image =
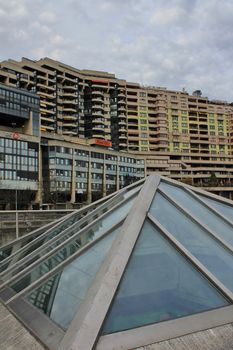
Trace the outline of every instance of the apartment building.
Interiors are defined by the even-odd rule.
[[[202,95],[200,91],[196,91],[191,95],[184,91],[172,91],[165,88],[149,86],[146,87],[117,78],[111,73],[77,69],[51,59],[45,58],[35,61],[24,58],[19,62],[11,60],[0,62],[0,82],[10,86],[15,86],[35,92],[40,96],[41,134],[68,136],[72,139],[88,139],[89,144],[110,147],[117,151],[121,151],[144,156],[148,173],[156,171],[168,176],[227,195],[233,190],[232,174],[231,169],[233,165],[233,105],[222,101],[212,101]]]
[[[79,144],[75,144],[64,139],[63,141],[59,140],[55,137],[46,139],[46,145],[42,146],[43,178],[44,198],[44,202],[65,202],[69,201],[73,203],[86,201],[91,202],[116,191],[128,185],[145,177],[145,160],[141,157],[126,153],[121,153],[112,151],[102,148],[96,148]]]
[[[83,138],[86,137],[109,141],[109,145],[112,145],[112,139],[114,139],[114,148],[118,150],[127,150],[127,141],[125,95],[124,82],[115,78],[114,74],[84,70],[79,70],[48,58],[42,59],[37,62],[24,58],[19,62],[11,60],[3,61],[0,65],[0,81],[4,84],[29,90],[37,93],[40,97],[41,131],[55,133]],[[120,115],[120,125],[118,125],[118,119]]]
[[[50,203],[54,205],[59,202],[89,202],[111,193],[133,182],[145,177],[145,160],[141,157],[130,154],[117,152],[107,149],[105,143],[92,147],[85,139],[73,138],[68,135],[61,135],[57,133],[45,132],[40,133],[40,119],[39,112],[41,105],[37,94],[21,89],[0,84],[0,208],[24,208],[31,204]]]
[[[0,84],[0,207],[5,208],[12,206],[17,206],[17,201],[22,201],[30,202],[35,200],[39,189],[39,157],[40,147],[39,130],[40,126],[39,111],[39,97],[34,93],[32,93]],[[21,196],[22,191],[24,193],[23,200]]]

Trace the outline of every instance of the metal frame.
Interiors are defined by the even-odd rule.
[[[147,212],[149,208],[160,180],[158,176],[152,174],[146,181],[138,196],[137,200],[131,209],[121,229],[121,231],[114,243],[95,280],[88,292],[86,297],[78,313],[77,313],[59,346],[58,350],[66,350],[68,349],[77,350],[81,349],[90,350],[95,346],[101,327],[113,298],[117,287],[123,275],[124,271],[139,235]]]
[[[104,238],[113,230],[122,224],[121,223],[126,219],[124,218],[125,219],[121,220],[104,232],[104,234],[98,237],[93,241],[84,246],[78,250],[76,252],[61,263],[45,274],[29,285],[18,293],[10,297],[10,299],[6,300],[5,299],[6,306],[7,305],[19,298],[27,294],[32,290],[38,287],[39,286],[48,279],[54,276],[54,275],[62,270],[69,264],[74,260],[81,255],[87,250],[93,246],[98,242]],[[0,294],[1,296],[1,292],[0,290]]]
[[[173,180],[169,182],[167,178],[166,181],[164,179],[162,182],[166,183],[169,185],[170,185],[181,188],[183,190],[188,194],[199,202],[208,209],[218,216],[228,224],[232,226],[233,228],[233,221],[230,220],[221,213],[219,212],[209,204],[206,203],[202,198],[197,195],[200,194],[205,197],[215,200],[216,200],[216,198],[212,198],[212,196],[207,195],[210,193],[201,194],[203,193],[198,193],[199,192],[202,190],[198,189],[198,192],[196,190],[196,188],[193,188],[188,185],[184,186],[182,186],[182,184],[177,185]],[[233,204],[233,203],[229,204],[229,201],[228,203],[224,203],[225,205],[232,206]],[[217,201],[219,202],[219,198]],[[160,189],[161,191],[163,190],[161,189]]]
[[[217,287],[225,297],[233,303],[233,292],[232,292],[227,288],[223,285],[223,283],[218,280],[202,263],[192,254],[167,230],[166,230],[149,212],[147,216],[154,226],[158,228],[167,239],[170,242],[174,245],[177,250],[189,260],[192,264],[194,266],[216,287]]]
[[[24,269],[17,274],[12,276],[7,280],[0,286],[0,291],[5,287],[10,284],[19,280],[32,269],[37,265],[41,263],[47,258],[48,258],[61,249],[70,242],[77,238],[78,237],[87,230],[89,229],[99,221],[103,219],[124,203],[128,202],[135,194],[134,192],[131,196],[123,200],[122,202],[118,203],[108,211],[101,215],[99,217],[89,224],[70,237],[68,237],[65,241],[61,243],[56,247],[51,250]],[[22,295],[20,294],[24,291],[22,290],[21,292],[16,295]],[[89,214],[90,215],[94,213],[94,211]],[[16,267],[19,268],[19,266]],[[65,232],[64,230],[63,233]]]
[[[112,197],[114,197],[121,193],[124,193],[131,189],[131,188],[136,187],[141,184],[146,180],[142,179],[138,181],[123,188],[116,192],[110,194],[102,198],[101,198],[94,202],[80,209],[68,210],[67,210],[69,213],[61,218],[53,221],[52,223],[49,223],[40,228],[37,229],[23,236],[16,239],[11,242],[4,245],[0,247],[0,251],[4,249],[8,249],[9,247],[13,246],[18,243],[20,243],[29,238],[37,233],[37,231],[40,231],[48,226],[53,226],[54,224],[55,223],[65,219],[66,216],[74,214],[74,212],[82,213],[103,202],[105,202]],[[4,263],[12,254],[10,256],[0,262],[0,267],[3,261]],[[59,211],[64,212],[64,209]],[[55,210],[58,211],[60,210]]]
[[[123,222],[122,226],[109,251],[86,296],[63,338],[56,339],[56,350],[78,350],[82,349],[89,350],[126,350],[140,347],[177,337],[187,334],[204,330],[233,322],[233,305],[223,307],[171,320],[161,322],[103,336],[99,336],[104,321],[114,297],[138,238],[144,222],[146,218],[159,229],[161,233],[202,275],[224,295],[227,300],[233,304],[233,293],[222,283],[168,231],[148,212],[156,191],[160,193],[184,214],[197,224],[212,238],[233,253],[233,247],[206,226],[204,222],[200,221],[174,199],[158,188],[160,181],[180,187],[232,227],[233,223],[216,210],[208,205],[198,198],[199,193],[233,207],[232,201],[213,195],[179,182],[156,175],[150,175],[145,182],[127,217],[109,228],[105,233],[83,247],[43,276],[24,289],[16,295],[11,297],[6,303],[9,308],[15,310],[16,305],[19,311],[20,301],[24,300],[23,296],[63,269],[73,260],[109,234],[112,230]],[[86,230],[123,203],[132,198],[134,194],[113,208],[79,231],[77,235]],[[49,256],[76,237],[75,234],[46,255]],[[49,349],[54,349],[47,341],[42,340]],[[35,308],[35,316],[41,312]],[[33,332],[38,334],[38,326]],[[132,187],[137,185],[133,184],[127,187]],[[138,182],[143,183],[144,179]]]
[[[24,325],[50,349],[56,350],[60,342],[65,334],[64,330],[56,324],[48,316],[28,302],[24,297],[26,295],[31,291],[38,287],[47,280],[52,277],[56,274],[62,271],[68,265],[74,260],[83,254],[92,247],[109,235],[112,231],[118,227],[123,223],[124,219],[123,219],[109,229],[102,235],[79,250],[71,256],[60,265],[56,267],[52,270],[45,276],[45,275],[28,287],[21,293],[12,297],[6,304],[6,305]]]
[[[76,209],[72,210],[70,209],[66,209],[62,210],[51,210],[48,212],[63,212],[61,213],[68,212],[65,214],[60,218],[56,219],[51,222],[44,225],[30,232],[29,232],[22,236],[13,240],[12,241],[5,244],[0,247],[0,251],[4,250],[2,249],[7,249],[15,243],[20,243],[20,242],[25,240],[32,235],[33,235],[38,231],[43,230],[41,229],[48,227],[46,226],[52,225],[57,222],[61,220],[67,216],[72,214],[74,212],[78,210]],[[38,212],[43,213],[43,210],[37,211],[32,210],[26,211],[21,211],[20,209],[19,213],[22,212]],[[12,211],[6,211],[6,212],[10,212]],[[4,212],[5,214],[5,210]]]
[[[45,249],[55,242],[59,242],[60,238],[65,236],[65,234],[72,230],[76,228],[80,230],[80,226],[87,221],[87,216],[82,217],[84,218],[79,218],[73,223],[68,227],[64,229],[52,238],[44,243],[39,247],[21,259],[20,259],[6,269],[0,274],[0,278],[7,276],[13,271],[26,263],[39,254],[42,254]],[[86,214],[90,216],[95,216],[99,212],[109,206],[113,202],[121,197],[123,193],[118,193],[117,196],[110,199],[110,203],[103,203],[100,207],[94,208],[94,210]],[[28,244],[23,247],[22,250],[16,252],[16,254],[20,254],[29,248],[38,241],[45,236],[40,236]],[[53,228],[47,231],[45,235],[47,235],[59,226],[60,224]],[[79,212],[73,215],[79,215],[86,211],[83,209],[81,213]],[[66,239],[70,238],[68,235]],[[106,211],[107,214],[110,211]],[[70,221],[70,218],[66,219]],[[117,203],[118,205],[122,202]],[[66,224],[64,222],[61,224]],[[104,215],[104,213],[100,215]],[[72,237],[74,236],[69,236]],[[0,288],[1,290],[1,285]]]
[[[233,220],[231,220],[225,216],[225,215],[218,211],[213,207],[212,208],[211,204],[207,203],[199,196],[198,196],[196,192],[189,190],[191,189],[185,188],[183,189],[188,193],[194,198],[202,204],[216,215],[220,217],[227,223],[233,227]],[[210,197],[210,198],[214,200],[214,199]],[[205,197],[209,198],[206,196],[205,196]],[[228,204],[227,204],[228,206],[230,205]]]
[[[4,263],[5,263],[7,259],[13,255],[15,253],[22,247],[22,243],[24,243],[24,241],[30,239],[32,235],[33,236],[39,237],[37,236],[40,235],[40,231],[42,231],[41,235],[42,233],[43,235],[44,230],[49,229],[57,222],[59,223],[61,220],[70,215],[74,213],[70,213],[58,219],[43,226],[24,235],[0,247],[0,251],[3,251],[12,247],[12,253],[6,258],[2,260],[1,259],[0,266]],[[14,251],[15,247],[19,244],[20,244],[19,248],[16,248],[18,249]]]
[[[233,246],[221,237],[207,226],[200,220],[196,218],[196,216],[192,214],[185,208],[173,198],[162,190],[158,188],[158,192],[166,199],[172,204],[187,217],[200,227],[205,231],[214,239],[219,243],[226,249],[230,251],[230,253],[233,253]]]
[[[117,194],[118,195],[110,199],[107,203],[103,203],[100,207],[94,208],[94,210],[89,213],[85,214],[87,215],[73,223],[62,231],[60,232],[52,238],[44,243],[39,247],[21,259],[16,262],[10,267],[3,271],[0,275],[0,277],[5,276],[3,277],[10,275],[10,273],[20,266],[25,265],[31,259],[39,254],[42,254],[44,250],[52,244],[58,242],[59,242],[60,238],[65,236],[65,232],[67,235],[66,239],[73,236],[69,236],[69,231],[75,229],[80,230],[81,225],[87,221],[89,215],[89,219],[90,221],[90,216],[95,216],[99,212],[100,212],[109,207],[109,205],[114,203],[115,200],[119,201],[121,197],[126,192],[122,192]],[[122,202],[118,201],[116,204],[113,208],[116,208],[116,206],[121,204]],[[27,250],[28,246],[24,246],[22,251]],[[110,210],[100,214],[102,215],[106,214],[110,212]],[[46,234],[53,231],[53,227],[51,230],[49,230]],[[132,193],[129,198],[134,195]],[[63,243],[63,239],[59,244]],[[35,243],[35,239],[32,243],[33,244]],[[37,238],[39,239],[38,240],[42,237],[41,236]],[[86,227],[90,224],[88,224],[84,227]],[[124,199],[127,200],[128,198]]]
[[[52,350],[56,350],[59,344],[65,333],[63,330],[45,315],[23,298],[19,298],[16,302],[11,304],[10,307],[6,305],[6,306],[14,315],[20,322],[24,324],[27,329],[41,342],[46,345],[46,347]]]
[[[233,306],[227,306],[227,307],[216,309],[201,313],[158,323],[147,326],[140,327],[130,330],[111,334],[100,337],[95,349],[98,350],[126,350],[139,348],[139,347],[148,345],[183,336],[188,334],[206,330],[212,328],[233,322]],[[69,347],[65,350],[71,349]]]
[[[124,190],[127,188],[122,188],[118,193],[113,196],[113,194],[111,194],[106,197],[102,198],[95,202],[94,202],[87,206],[78,210],[72,211],[74,212],[70,213],[64,218],[59,219],[59,222],[54,226],[53,226],[48,230],[40,235],[41,236],[37,237],[32,241],[20,248],[15,252],[5,259],[0,263],[0,266],[6,263],[14,256],[23,252],[29,248],[34,244],[41,239],[51,231],[61,224],[65,223],[64,222],[64,221],[69,220],[72,216],[79,215],[83,214],[83,213],[87,212],[93,208],[97,209],[96,208],[96,205],[101,204],[99,203],[105,202],[101,205],[104,205],[107,200],[110,199],[115,199],[122,194],[123,194],[128,191]],[[26,235],[11,243],[11,244],[15,244],[19,240],[26,237]],[[31,232],[33,233],[29,233],[29,235],[35,234],[35,231]],[[2,274],[1,272],[0,277]]]
[[[146,326],[138,327],[134,329],[115,333],[109,335],[105,335],[100,337],[95,349],[98,350],[126,350],[148,345],[180,336],[218,326],[228,323],[233,322],[233,305],[224,307],[172,320],[157,323]],[[227,288],[207,269],[177,240],[148,212],[147,216],[151,223],[161,231],[162,233],[177,250],[190,261],[193,266],[197,269],[233,304],[233,293]]]
[[[12,251],[12,254],[0,262],[0,268],[8,263],[8,266],[12,263],[16,263],[17,259],[14,261],[17,255],[22,253],[29,248],[38,241],[48,234],[49,231],[51,231],[57,227],[62,224],[67,220],[69,220],[72,216],[77,214],[76,212],[72,212],[65,216],[65,218],[58,219],[55,224],[53,223],[48,224],[43,227],[32,232],[31,233],[32,235],[36,234],[36,237],[31,241],[27,243],[23,246],[19,247],[16,251]],[[48,228],[45,226],[50,226],[47,230],[37,235],[36,233],[38,232],[35,232],[43,229],[44,228]],[[8,269],[8,267],[3,270],[0,274],[0,278],[6,272],[4,271]],[[13,248],[19,243],[15,241],[14,240],[13,247]],[[23,238],[25,237],[27,236],[23,236]],[[10,261],[13,260],[13,262]]]
[[[231,206],[233,206],[233,201],[227,198],[220,196],[197,187],[192,186],[178,181],[170,178],[165,177],[161,175],[160,176],[161,180],[165,182],[173,184],[176,186],[189,189],[195,193],[200,194],[206,197],[209,197],[222,203]]]

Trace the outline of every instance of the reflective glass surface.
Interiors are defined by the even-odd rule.
[[[227,242],[233,245],[233,229],[231,225],[227,223],[200,202],[193,197],[183,189],[179,187],[168,184],[164,182],[160,182],[159,189],[161,189],[179,204],[189,211],[194,217],[205,225],[211,230],[222,238]]]
[[[1,249],[0,252],[0,261],[1,261],[5,259],[9,256],[10,256],[10,255],[12,251],[13,245],[11,245],[11,246],[4,249]],[[0,270],[1,272],[1,268]]]
[[[110,234],[104,238],[68,265],[60,272],[49,279],[42,285],[27,296],[27,300],[46,314],[55,322],[66,330],[78,310],[80,305],[84,298],[102,263],[112,244],[114,239],[121,228],[119,227]]]
[[[103,334],[108,334],[138,327],[184,316],[227,305],[228,301],[182,256],[156,228],[146,220],[129,262],[119,286],[103,328]]]
[[[132,195],[137,193],[141,189],[142,185],[137,185],[139,186],[134,187],[130,190],[128,190],[125,194],[124,192],[124,196],[123,194],[124,198],[128,198]]]
[[[22,245],[23,249],[21,249],[9,259],[5,262],[3,261],[2,265],[0,267],[0,272],[4,271],[9,265],[12,260],[16,261],[20,260],[34,251],[40,247],[46,242],[50,240],[57,235],[63,231],[75,222],[79,220],[80,218],[80,214],[76,213],[75,212],[72,216],[66,219],[56,227],[48,230],[44,230],[44,234],[42,230],[42,232],[40,236],[30,240],[26,241],[26,243]]]
[[[233,256],[230,251],[226,249],[208,233],[197,224],[187,217],[177,208],[173,205],[160,194],[156,193],[150,209],[150,213],[193,255],[216,277],[228,288],[233,292]]]
[[[77,212],[78,217],[74,216],[61,225],[62,227],[58,226],[58,227],[49,231],[43,239],[43,241],[39,240],[39,242],[34,242],[32,247],[25,247],[26,251],[24,252],[25,258],[22,259],[20,267],[14,266],[9,270],[7,270],[2,278],[3,282],[7,280],[12,276],[16,275],[20,271],[38,259],[45,254],[58,246],[65,241],[70,237],[74,235],[80,230],[102,215],[107,212],[120,201],[122,201],[122,197],[118,197],[120,198],[115,199],[109,203],[105,203],[104,205],[99,208],[97,212],[92,212],[84,216],[83,220],[79,223],[80,216]],[[54,236],[58,236],[56,240],[47,245],[43,247],[42,245],[51,240]],[[115,213],[116,219],[120,213],[122,213],[121,208],[117,208]],[[103,225],[102,226],[109,224],[108,216],[102,221]],[[128,201],[123,204],[123,208],[127,208],[131,202]],[[34,251],[34,255],[26,257],[33,251]],[[77,220],[77,224],[73,225]],[[62,232],[66,229],[67,229],[63,234]],[[89,240],[89,232],[87,235]],[[40,248],[37,251],[36,248]]]
[[[199,195],[201,199],[225,216],[227,218],[233,222],[233,207],[232,207],[229,205],[228,205],[216,200],[209,197],[204,196],[200,195],[202,196]]]
[[[94,224],[88,229],[82,233],[76,236],[65,245],[53,254],[35,266],[22,278],[17,282],[10,285],[16,292],[20,291],[52,269],[65,260],[70,256],[90,242],[94,240],[103,234],[114,225],[120,221],[125,218],[134,202],[134,197],[124,203],[119,207],[107,215],[101,221],[101,219]]]

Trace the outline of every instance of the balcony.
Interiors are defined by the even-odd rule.
[[[64,130],[62,131],[64,135],[77,135],[77,131],[71,130],[66,130],[62,129]]]
[[[123,126],[121,125],[125,126],[128,124],[126,122],[121,120],[121,121],[118,122],[119,126]]]
[[[54,118],[50,117],[52,118],[50,118],[46,116],[41,115],[41,122],[46,121],[47,122],[54,123]]]
[[[63,111],[66,112],[72,112],[77,113],[77,110],[73,108],[69,107],[63,107]]]
[[[92,122],[94,124],[101,124],[105,125],[105,120],[100,118],[95,118],[97,119],[93,119]]]
[[[125,100],[120,100],[119,99],[118,104],[124,104],[125,106],[126,102]]]
[[[102,103],[105,101],[100,97],[93,97],[92,100],[92,102]]]
[[[104,113],[101,111],[94,111],[96,112],[92,112],[92,116],[95,116],[104,117]]]
[[[65,120],[71,120],[76,121],[77,119],[78,118],[74,115],[62,115],[62,119]]]
[[[73,123],[69,123],[65,122],[63,125],[67,128],[77,128],[77,124]]]
[[[118,109],[119,112],[125,112],[126,110],[126,108],[122,106],[121,105]]]
[[[64,84],[63,87],[63,91],[65,89],[66,90],[70,90],[77,91],[78,86],[77,85],[77,84],[72,85],[74,84]],[[64,92],[65,94],[65,91]],[[66,92],[67,94],[67,91]]]
[[[92,107],[92,109],[99,109],[104,110],[104,105],[100,104],[93,104]]]
[[[92,93],[92,95],[96,95],[103,96],[104,94],[104,92],[99,90],[93,90]]]

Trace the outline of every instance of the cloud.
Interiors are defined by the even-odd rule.
[[[233,46],[233,0],[137,0],[56,0],[7,0],[0,0],[0,23],[1,59],[17,59],[24,56],[34,59],[38,59],[44,56],[48,56],[79,68],[95,69],[113,72],[120,78],[155,86],[166,86],[172,89],[180,89],[184,87],[190,92],[196,89],[202,89],[204,94],[212,98],[220,98],[232,101],[232,94],[233,68],[232,64]]]
[[[55,14],[53,12],[49,12],[45,11],[41,13],[40,12],[39,18],[42,22],[50,24],[56,23],[57,22],[57,18]]]

